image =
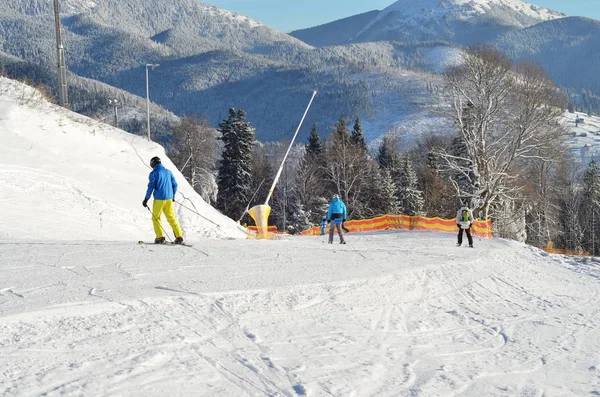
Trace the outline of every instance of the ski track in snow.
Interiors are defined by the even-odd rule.
[[[77,396],[81,395],[132,396],[190,395],[201,396],[560,396],[600,394],[599,264],[550,255],[518,243],[499,240],[476,240],[476,250],[453,247],[455,235],[424,232],[350,234],[348,246],[327,245],[322,237],[299,237],[273,241],[202,240],[193,242],[210,256],[185,248],[105,242],[0,241],[0,396]]]

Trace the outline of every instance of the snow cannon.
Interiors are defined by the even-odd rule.
[[[248,212],[254,221],[257,227],[257,237],[261,239],[268,239],[268,219],[271,211],[271,207],[267,205],[257,205],[252,207]]]

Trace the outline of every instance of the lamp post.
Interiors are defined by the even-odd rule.
[[[153,70],[156,67],[161,66],[158,64],[146,64],[146,86],[147,108],[147,137],[149,142],[150,140],[150,109],[149,90],[149,84],[148,69],[150,66]]]
[[[108,101],[109,105],[113,106],[114,110],[114,117],[115,127],[117,128],[119,127],[118,120],[118,112],[117,110],[119,103],[118,99],[109,99]]]
[[[67,107],[69,106],[66,76],[66,68],[64,51],[64,47],[62,42],[60,18],[60,7],[59,0],[54,0],[55,27],[56,31],[57,55],[58,81],[58,86],[59,102],[60,106]]]

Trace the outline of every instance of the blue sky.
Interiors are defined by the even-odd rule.
[[[380,10],[392,4],[396,0],[204,0],[203,2],[215,5],[233,11],[241,13],[281,31],[289,31],[317,25],[364,12],[376,9]],[[584,16],[600,20],[600,0],[531,0],[527,2],[562,12],[572,16]]]

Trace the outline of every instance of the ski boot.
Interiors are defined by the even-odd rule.
[[[182,237],[178,237],[174,240],[174,244],[183,244],[184,242],[183,238]]]
[[[164,244],[165,242],[165,237],[157,237],[154,242],[156,244]]]

